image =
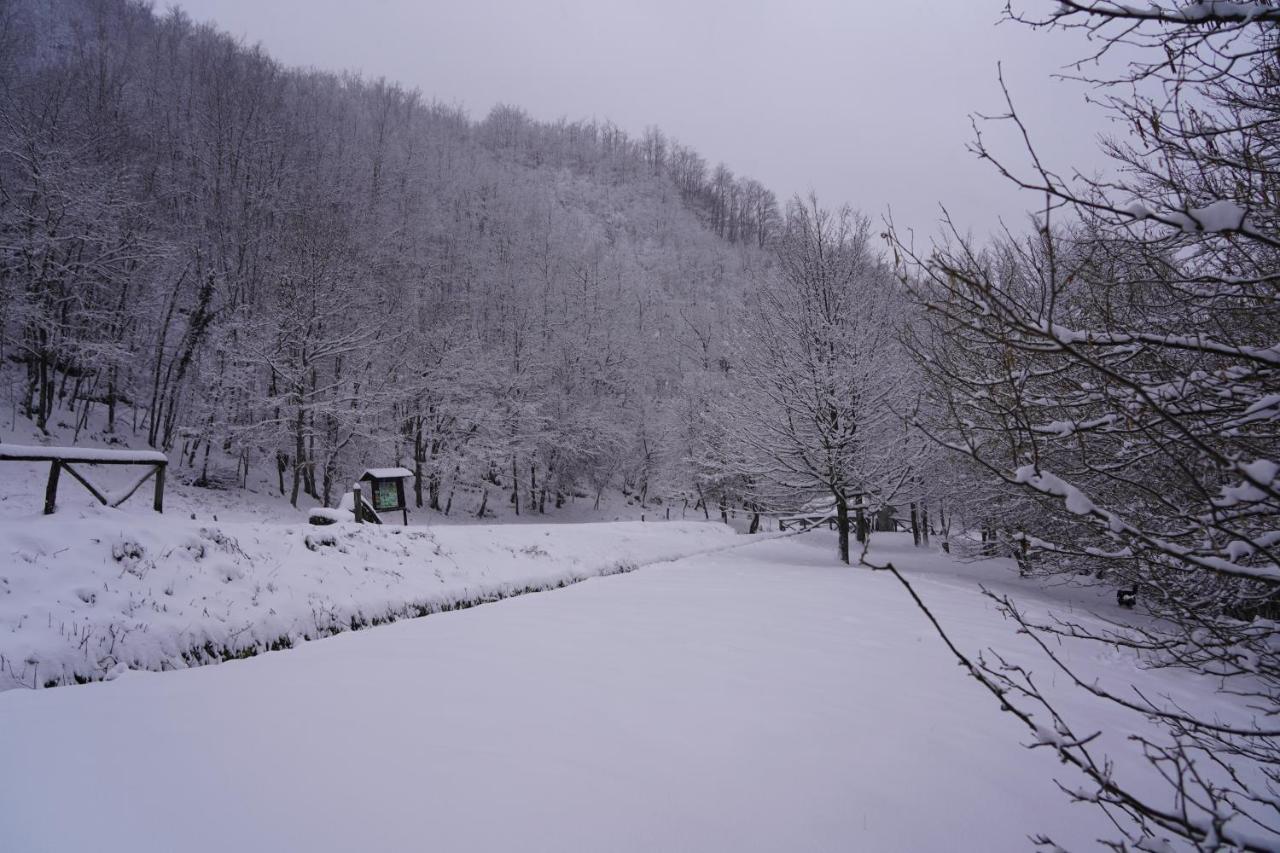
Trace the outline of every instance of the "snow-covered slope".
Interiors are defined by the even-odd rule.
[[[723,525],[692,522],[438,527],[215,522],[89,507],[52,515],[0,520],[0,690],[106,677],[124,668],[171,669],[279,648],[345,630],[557,586],[643,564],[734,544],[734,532]]]

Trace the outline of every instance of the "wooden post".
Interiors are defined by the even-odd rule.
[[[57,460],[52,460],[46,488],[44,514],[53,514],[55,510],[56,498],[56,494],[61,468],[61,462]]]
[[[153,507],[157,513],[163,513],[163,496],[167,465],[157,464],[155,474],[155,485]]]
[[[361,503],[362,501],[360,486],[358,484],[353,487],[352,493],[353,499],[353,510],[356,523],[362,523]]]

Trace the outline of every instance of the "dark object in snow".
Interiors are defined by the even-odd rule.
[[[1137,588],[1133,587],[1128,589],[1123,589],[1117,590],[1116,597],[1118,606],[1132,609],[1136,605],[1137,592]]]
[[[873,532],[908,532],[910,528],[907,523],[897,516],[897,508],[887,504],[874,513]]]
[[[330,525],[336,523],[354,521],[355,517],[354,512],[343,508],[331,509],[318,507],[310,510],[308,520],[310,524],[320,526]]]

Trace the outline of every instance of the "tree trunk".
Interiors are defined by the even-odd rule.
[[[437,432],[430,442],[431,471],[428,482],[428,507],[437,511],[441,511],[440,500],[441,476],[439,468],[439,457],[442,445]]]
[[[841,493],[834,493],[837,516],[837,525],[839,545],[839,556],[841,561],[847,565],[850,561],[850,517],[847,499]]]
[[[1015,557],[1021,577],[1029,577],[1032,573],[1032,566],[1028,542],[1025,535],[1019,539],[1015,553]]]
[[[116,377],[116,367],[113,365],[108,368],[107,393],[107,404],[108,416],[107,433],[112,434],[116,433],[116,406],[117,400]]]
[[[994,528],[985,525],[982,529],[982,553],[984,556],[991,557],[996,555],[996,536]]]
[[[518,465],[517,457],[513,454],[512,459],[512,485],[511,502],[514,507],[514,512],[516,516],[520,516],[520,501],[519,488]]]
[[[422,417],[417,417],[414,435],[414,482],[415,504],[417,508],[422,508],[424,503],[423,496],[423,478],[422,465],[424,458],[425,448],[422,433]]]
[[[165,449],[172,446],[173,431],[177,418],[178,404],[186,374],[205,333],[213,318],[210,308],[214,286],[213,277],[209,275],[200,288],[195,307],[192,312],[175,361],[171,361],[165,375],[161,396],[156,406],[148,443],[154,447],[156,443],[161,411],[163,413],[163,432],[160,443]]]
[[[50,372],[48,354],[42,345],[38,367],[39,389],[39,396],[37,414],[37,426],[42,433],[48,433],[47,426],[48,418],[52,408],[52,386],[49,374]]]
[[[293,463],[293,473],[290,500],[292,506],[297,507],[300,487],[303,475],[305,448],[304,436],[305,416],[305,410],[299,405],[295,421],[295,451]]]
[[[856,511],[856,539],[861,544],[865,544],[867,540],[869,526],[861,499],[860,498]]]
[[[309,418],[312,428],[307,438],[307,451],[304,455],[305,463],[303,470],[305,493],[315,499],[319,500],[319,491],[316,484],[315,467],[314,461],[316,457],[315,442],[314,415]]]
[[[38,386],[37,360],[33,355],[28,357],[26,361],[27,373],[27,379],[22,408],[24,416],[31,420],[36,420],[36,407],[35,403]],[[29,335],[34,350],[34,343],[37,339],[37,334],[33,328]]]

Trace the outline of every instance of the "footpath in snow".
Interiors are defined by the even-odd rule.
[[[52,515],[0,520],[0,690],[110,678],[124,669],[170,670],[280,648],[351,629],[551,588],[742,541],[723,525],[691,522],[417,527],[197,522],[171,516],[141,515],[91,508]]]
[[[0,695],[0,833],[6,850],[49,851],[407,850],[812,851],[1028,850],[1030,834],[1045,832],[1070,849],[1085,849],[1114,834],[1094,808],[1070,804],[1051,779],[1067,773],[1047,750],[1025,750],[1026,733],[957,667],[892,576],[833,564],[830,539],[817,534],[710,553],[552,592],[342,635],[250,659],[173,673],[130,672],[108,683]],[[1013,661],[1027,660],[1028,651],[979,591],[973,575],[1008,579],[1008,565],[961,565],[885,536],[880,554],[897,560],[963,648],[997,647]],[[1170,672],[1142,672],[1124,655],[1074,647],[1063,652],[1086,671],[1189,701],[1205,700],[1204,687]],[[1127,722],[1064,700],[1068,712],[1087,714],[1128,774]],[[707,535],[671,525],[672,551]],[[593,535],[558,526],[551,538]],[[321,560],[295,541],[291,555]],[[629,526],[610,533],[610,539],[643,533]]]

